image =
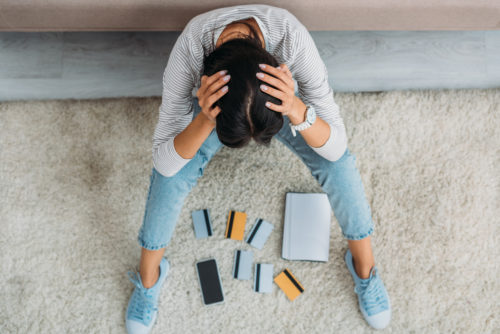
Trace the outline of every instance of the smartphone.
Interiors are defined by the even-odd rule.
[[[219,273],[218,267],[215,259],[206,259],[198,262],[196,264],[197,271],[204,304],[207,305],[221,303],[224,301],[224,296]]]

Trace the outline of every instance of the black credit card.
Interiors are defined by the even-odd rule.
[[[196,263],[199,281],[204,303],[206,305],[214,304],[223,302],[224,298],[223,293],[220,277],[216,261],[215,259],[206,259],[208,260],[203,260]]]

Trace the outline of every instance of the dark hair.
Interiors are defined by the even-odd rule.
[[[245,146],[252,138],[258,143],[268,146],[272,138],[281,128],[283,124],[283,115],[266,107],[265,103],[269,101],[280,106],[282,101],[264,92],[259,88],[262,83],[274,88],[273,86],[257,78],[256,73],[261,71],[258,64],[263,63],[276,67],[280,64],[277,59],[263,48],[256,32],[253,27],[247,24],[252,32],[250,37],[232,39],[224,43],[203,58],[203,75],[210,76],[221,70],[227,70],[231,77],[228,85],[229,91],[214,103],[213,107],[218,106],[221,110],[216,119],[216,132],[221,143],[229,147],[238,148]],[[246,22],[234,21],[245,24]]]

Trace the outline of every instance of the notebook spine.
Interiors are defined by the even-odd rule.
[[[292,213],[292,206],[291,199],[292,197],[290,193],[287,193],[286,197],[285,206],[285,217],[284,230],[283,234],[284,236],[282,253],[282,257],[285,259],[289,259],[290,257],[290,245],[291,229],[292,223],[291,225]]]

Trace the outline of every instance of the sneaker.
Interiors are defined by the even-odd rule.
[[[145,288],[142,284],[142,282],[139,271],[134,273],[130,271],[127,273],[131,281],[136,287],[133,292],[129,301],[126,314],[126,329],[129,334],[146,334],[150,332],[156,320],[158,308],[157,309],[158,299],[160,293],[161,287],[167,276],[169,268],[169,263],[165,257],[160,261],[159,277],[155,285],[150,288]]]
[[[389,324],[391,317],[391,308],[388,294],[375,266],[371,269],[369,278],[363,279],[360,278],[355,271],[353,263],[352,254],[348,248],[344,258],[348,269],[353,277],[355,285],[354,291],[358,296],[358,301],[360,309],[365,319],[369,325],[376,329],[383,329]]]

